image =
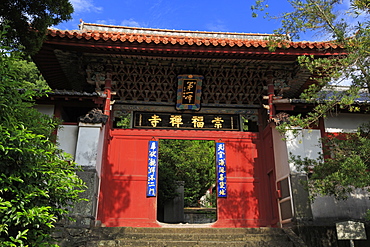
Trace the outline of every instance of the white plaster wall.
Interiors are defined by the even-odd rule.
[[[315,220],[331,218],[338,219],[350,218],[353,219],[363,219],[367,211],[370,207],[370,199],[369,201],[370,193],[364,190],[358,189],[346,200],[337,200],[332,197],[327,196],[323,197],[317,197],[311,205],[313,216]]]
[[[78,165],[87,167],[88,166],[96,168],[97,163],[98,147],[99,140],[101,129],[102,124],[84,124],[80,123],[79,126],[75,160]]]
[[[369,122],[370,120],[370,115],[368,114],[362,114],[346,113],[342,113],[334,116],[329,116],[324,120],[326,133],[327,132],[333,133],[348,132],[355,132],[359,126],[363,123]]]
[[[104,135],[106,128],[105,124],[103,128],[100,128],[99,138],[98,142],[97,153],[96,168],[97,174],[100,180],[101,176],[101,170],[103,157],[104,139],[105,135]]]
[[[320,130],[299,130],[298,136],[294,136],[292,131],[288,131],[286,134],[286,142],[282,141],[279,133],[275,130],[273,130],[273,135],[277,181],[291,173],[299,173],[293,163],[288,164],[289,154],[299,155],[303,158],[305,157],[315,159],[319,157],[319,155],[322,151],[320,140],[321,136]],[[358,219],[362,219],[370,207],[370,193],[364,190],[358,189],[345,201],[340,200],[336,200],[332,197],[327,196],[323,197],[317,197],[311,205],[312,213],[314,220],[327,219],[343,219],[347,218]],[[336,132],[347,131],[351,129],[356,130],[358,126],[362,123],[370,120],[370,116],[365,118],[361,115],[354,116],[352,114],[346,114],[339,117],[333,118],[326,122],[326,127],[330,126]],[[353,121],[350,119],[353,117]]]
[[[58,147],[64,151],[65,152],[71,154],[74,158],[75,156],[77,142],[78,128],[78,126],[76,125],[61,125],[60,128],[57,133],[58,145]]]
[[[273,128],[272,130],[273,140],[274,159],[275,163],[276,175],[276,180],[279,181],[284,178],[285,178],[290,174],[290,170],[288,162],[288,157],[287,146],[285,141],[283,141],[283,137],[277,130]]]
[[[322,147],[320,141],[321,135],[320,130],[310,130],[304,129],[300,130],[297,136],[293,135],[293,130],[288,131],[286,134],[286,139],[287,151],[290,158],[290,153],[296,156],[301,156],[301,158],[305,158],[316,159],[319,157],[322,152]],[[289,165],[291,173],[299,173],[294,163],[290,163]]]
[[[51,117],[53,117],[54,113],[54,105],[35,105],[34,108],[38,110],[40,112]]]

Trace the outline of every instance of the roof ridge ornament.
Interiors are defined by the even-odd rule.
[[[95,124],[100,123],[104,124],[106,123],[108,119],[108,115],[103,114],[102,110],[95,108],[94,108],[85,115],[79,117],[79,122],[86,123],[90,123]]]

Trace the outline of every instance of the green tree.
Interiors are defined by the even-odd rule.
[[[370,166],[370,124],[363,124],[356,133],[342,133],[335,135],[329,133],[326,137],[322,138],[323,148],[323,152],[318,159],[310,159],[297,156],[291,155],[292,160],[300,169],[308,174],[310,178],[305,184],[309,190],[311,199],[319,195],[328,195],[333,196],[338,199],[347,199],[350,193],[359,188],[365,188],[369,186],[370,176],[369,170]]]
[[[33,109],[33,98],[41,95],[34,90],[22,89],[24,85],[24,78],[19,73],[20,53],[6,46],[0,46],[0,53],[0,240],[1,246],[53,246],[50,234],[53,230],[55,222],[61,219],[75,203],[80,200],[79,194],[85,186],[76,174],[76,166],[72,161],[68,161],[57,147],[54,141],[53,133],[57,126],[57,122]],[[3,41],[8,38],[0,32],[0,40]],[[33,76],[38,79],[38,74]]]
[[[9,32],[6,35],[6,39],[1,42],[8,42],[7,45],[22,44],[28,53],[32,54],[38,51],[41,46],[43,41],[46,37],[45,33],[47,28],[51,26],[56,25],[64,21],[71,19],[71,15],[73,11],[73,8],[71,4],[68,0],[55,0],[51,1],[45,0],[2,0],[0,3],[0,28],[2,29],[6,26],[10,26]]]
[[[24,59],[18,59],[20,60],[15,60],[13,64],[13,68],[14,72],[18,74],[17,80],[22,86],[22,88],[32,89],[45,90],[50,90],[50,88],[46,82],[42,75],[36,66],[34,62]]]
[[[287,0],[291,5],[291,11],[283,13],[279,16],[270,16],[265,12],[265,17],[280,19],[282,27],[275,32],[282,38],[272,41],[271,49],[275,49],[277,44],[287,42],[286,38],[290,37],[293,41],[299,39],[302,33],[308,32],[324,34],[323,38],[328,39],[335,44],[344,48],[347,54],[343,56],[336,56],[325,58],[319,58],[312,56],[304,56],[299,58],[299,63],[310,70],[318,83],[313,85],[302,93],[301,97],[314,106],[312,111],[304,115],[289,116],[288,121],[277,127],[282,133],[293,126],[299,126],[307,128],[332,111],[342,110],[357,111],[361,109],[354,103],[360,91],[369,93],[370,87],[370,0]],[[368,127],[364,126],[355,134],[348,134],[343,138],[323,138],[324,154],[319,160],[311,160],[293,156],[293,160],[306,171],[312,173],[308,182],[308,187],[313,196],[318,194],[325,195],[333,195],[339,198],[344,198],[355,188],[362,188],[370,186],[370,179],[368,171],[370,167],[369,158],[370,143],[368,132]],[[268,9],[268,0],[256,0],[252,8],[254,17],[260,11],[264,12]],[[344,81],[349,85],[348,90],[335,93],[335,86]],[[324,86],[328,90],[321,90]]]
[[[169,200],[173,199],[176,195],[176,191],[177,186],[175,181],[184,181],[184,203],[185,207],[199,206],[199,200],[214,183],[216,179],[215,168],[214,141],[192,140],[172,140],[166,139],[164,140],[160,140],[159,151],[159,169],[158,178],[159,190],[158,201],[162,204]]]

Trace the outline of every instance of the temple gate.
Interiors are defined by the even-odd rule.
[[[284,47],[277,47],[275,51],[268,50],[268,35],[176,31],[108,26],[82,23],[79,31],[49,30],[48,37],[41,51],[34,58],[52,88],[97,93],[100,107],[109,118],[103,132],[102,167],[97,170],[99,181],[99,195],[97,201],[96,219],[104,226],[161,227],[157,220],[157,197],[148,194],[148,186],[156,178],[149,176],[150,169],[148,152],[150,142],[165,139],[209,140],[224,145],[226,168],[226,191],[218,192],[217,205],[217,220],[211,227],[250,227],[277,226],[280,219],[273,148],[272,133],[269,123],[274,119],[275,110],[271,100],[281,97],[298,97],[299,93],[312,82],[310,73],[299,66],[296,61],[299,55],[329,56],[341,53],[329,43],[287,42]],[[223,176],[218,175],[217,187],[224,186],[220,182]]]

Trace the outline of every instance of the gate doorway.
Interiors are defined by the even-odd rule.
[[[159,141],[158,183],[157,214],[157,219],[159,222],[176,224],[177,223],[185,223],[194,224],[211,223],[217,220],[216,174],[215,153],[215,142],[206,140],[163,139]]]
[[[232,131],[202,131],[186,130],[182,131],[172,130],[113,129],[109,132],[111,137],[107,146],[107,154],[103,165],[99,198],[99,212],[97,218],[107,227],[123,226],[128,227],[162,227],[158,220],[158,196],[159,188],[157,187],[157,196],[147,196],[148,182],[148,153],[149,143],[153,138],[159,142],[158,152],[161,148],[160,140],[169,139],[176,139],[209,140],[213,141],[211,153],[215,156],[216,145],[224,143],[227,171],[227,196],[217,198],[217,221],[211,224],[210,227],[259,227],[268,225],[270,221],[266,224],[267,214],[271,210],[266,201],[267,187],[268,183],[264,164],[265,159],[262,154],[260,133]],[[221,177],[218,171],[217,176],[218,185]]]

